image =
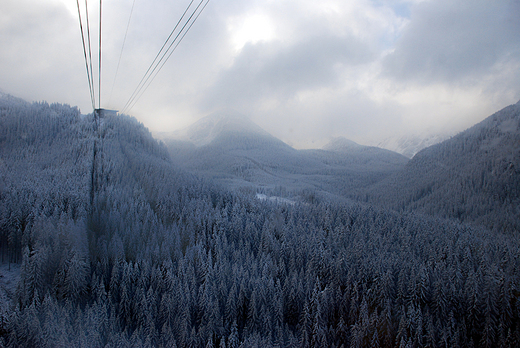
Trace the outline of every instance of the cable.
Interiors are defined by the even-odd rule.
[[[77,2],[78,13],[80,28],[82,38],[82,42],[84,55],[86,69],[89,87],[89,91],[91,96],[91,102],[94,110],[95,107],[95,103],[94,98],[92,91],[92,82],[90,77],[89,66],[88,62],[86,46],[84,32],[82,22],[79,0],[76,0]]]
[[[150,85],[182,41],[199,17],[208,4],[210,0],[201,0],[184,23],[172,41],[171,39],[195,1],[191,0],[189,4],[150,65],[143,77],[122,110],[122,112],[128,110],[134,106]],[[79,0],[76,0],[77,4],[79,21],[82,39],[83,49],[91,99],[93,109],[96,110],[96,101],[92,61],[92,54],[88,5],[87,0],[85,0],[85,14],[87,30],[87,34],[85,39],[85,33]],[[101,108],[102,57],[102,0],[99,1],[99,36],[98,59],[98,108]],[[120,54],[110,98],[111,98],[118,72],[135,3],[135,0],[133,0],[132,6]]]
[[[87,0],[85,0],[85,8],[86,16],[87,28],[88,46],[89,56],[90,74],[90,78],[92,82],[91,88],[91,92],[93,101],[93,109],[95,109],[95,100],[96,102],[95,96],[95,92],[94,79],[92,63],[92,51],[91,47],[90,28],[89,21],[88,8],[88,4]]]
[[[202,8],[183,34],[182,36],[175,46],[168,55],[162,64],[143,90],[141,92],[138,97],[136,97],[134,102],[129,106],[127,110],[130,110],[134,106],[150,85],[163,67],[174,52],[193,25],[207,5],[210,0],[207,0]],[[193,16],[200,5],[204,0],[201,1],[201,2],[192,15],[181,31],[177,36],[178,37],[191,18]],[[171,43],[171,44],[165,54],[167,54],[168,50],[172,47],[176,39]],[[161,60],[162,62],[162,57]]]
[[[133,1],[128,21],[123,41],[118,61],[115,74],[114,79],[111,90],[108,104],[110,105],[113,93],[114,88],[116,81],[120,65],[125,44],[132,16],[136,0],[133,0]]]
[[[182,27],[161,57],[157,62],[157,58],[160,54],[182,20],[189,8],[191,7],[192,1],[177,24],[158,54],[141,80],[141,81],[128,101],[122,111],[123,112],[129,110],[134,106],[150,85],[170,57],[203,11],[206,7],[210,0],[206,0],[201,0],[197,6],[193,11]],[[206,1],[203,7],[200,6]],[[156,61],[155,66],[153,66]]]
[[[188,10],[191,6],[194,0],[191,0],[190,4],[188,6],[179,20],[172,31],[171,32],[159,51],[150,65],[138,85],[125,105],[123,109],[124,111],[135,98],[146,82],[149,78],[149,76],[150,70],[163,50],[166,45],[177,28],[178,26],[181,22]]]
[[[176,30],[184,17],[191,6],[195,0],[191,0],[189,4],[171,32],[164,43],[152,62],[146,71],[136,88],[131,95],[129,99],[123,108],[122,111],[126,110],[127,106],[133,101],[148,79],[150,71],[156,62],[161,53]]]
[[[98,83],[99,81],[98,94],[98,105],[100,109],[101,107],[101,81],[102,51],[102,0],[100,0],[99,11],[99,67],[98,65],[99,71],[99,76]]]

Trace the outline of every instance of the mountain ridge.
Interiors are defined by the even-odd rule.
[[[520,101],[500,110],[473,126],[443,142],[426,148],[417,153],[402,170],[369,190],[367,201],[400,211],[414,211],[475,224],[499,231],[520,231],[520,144]]]
[[[334,200],[321,201],[310,191],[304,203],[244,190],[225,190],[180,169],[169,157],[165,148],[133,117],[109,115],[99,124],[92,114],[81,116],[78,109],[58,104],[37,103],[5,106],[0,97],[0,184],[0,231],[1,271],[8,269],[0,282],[0,347],[65,346],[98,347],[292,347],[296,345],[330,347],[387,346],[425,346],[516,347],[520,339],[518,288],[520,281],[519,236],[507,235],[423,215],[397,213],[364,204]],[[268,171],[286,179],[335,188],[342,182],[366,183],[368,172],[348,172],[336,182],[327,173],[365,165],[344,154],[322,150],[294,151],[272,163],[257,162]],[[286,172],[288,159],[295,168],[314,163],[326,169],[306,168],[305,177]],[[254,153],[241,147],[224,149],[231,156]],[[216,155],[211,144],[196,149],[198,154]],[[256,146],[257,155],[270,155]],[[8,283],[17,280],[14,293]]]
[[[362,146],[355,142],[351,140],[344,137],[338,137],[334,138],[328,143],[322,147],[323,150],[340,152],[343,151],[349,151],[349,150],[358,148]]]
[[[315,190],[329,194],[338,194],[344,197],[349,195],[349,191],[372,184],[401,168],[408,161],[404,156],[387,150],[357,144],[344,138],[334,139],[328,149],[297,150],[262,129],[249,120],[232,113],[231,115],[222,114],[210,115],[179,133],[175,140],[163,139],[169,149],[173,162],[187,170],[216,180],[230,188],[247,187],[257,190],[272,190],[283,186],[289,195],[306,190]]]
[[[191,125],[185,128],[167,135],[163,133],[162,138],[193,143],[195,146],[199,147],[207,145],[218,138],[228,134],[246,134],[250,136],[271,137],[273,136],[264,130],[245,116],[233,110],[224,110],[209,115],[200,119]]]

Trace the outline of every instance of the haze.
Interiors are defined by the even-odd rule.
[[[445,0],[431,1],[314,1],[268,0],[248,1],[212,0],[189,33],[147,91],[130,112],[153,131],[173,131],[187,126],[210,113],[223,109],[232,109],[249,117],[267,131],[296,148],[317,148],[336,136],[343,136],[363,144],[375,144],[384,139],[405,135],[452,134],[467,128],[499,109],[520,100],[520,2],[511,0],[486,1]],[[0,9],[0,90],[29,100],[67,103],[79,106],[84,114],[91,110],[75,1],[65,0],[3,0]],[[136,0],[118,74],[114,84],[115,72],[133,0],[103,2],[103,50],[102,107],[121,110],[189,1]],[[91,0],[93,14],[97,5]],[[92,34],[97,37],[95,25]]]

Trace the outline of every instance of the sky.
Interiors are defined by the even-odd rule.
[[[520,98],[520,0],[514,0],[241,0],[211,0],[196,22],[137,103],[126,113],[134,116],[153,132],[169,132],[186,127],[203,117],[220,110],[234,110],[248,117],[270,133],[297,148],[318,148],[334,137],[343,136],[362,144],[375,144],[384,139],[414,135],[456,134]],[[31,101],[59,102],[79,107],[84,114],[92,111],[76,0],[1,0],[0,5],[0,91]],[[101,107],[122,110],[188,4],[190,0],[104,0],[102,11],[102,48]],[[89,0],[89,10],[93,55],[97,58],[99,2]],[[98,67],[96,58],[94,62],[96,96]]]

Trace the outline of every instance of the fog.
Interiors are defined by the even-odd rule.
[[[466,2],[462,0],[411,1],[290,1],[237,1],[224,0],[210,2],[195,24],[140,100],[128,113],[135,116],[153,131],[172,131],[185,127],[216,110],[231,109],[247,116],[270,133],[297,148],[315,148],[324,144],[332,137],[343,136],[363,144],[376,144],[384,139],[408,135],[453,134],[474,124],[499,109],[520,100],[520,3],[512,0]],[[83,113],[92,112],[75,3],[67,0],[3,0],[0,19],[0,90],[22,98],[78,105]],[[133,0],[103,2],[103,29],[101,107],[122,109],[189,2],[174,2],[159,0],[136,0],[116,80],[115,76]],[[91,0],[91,36],[97,39],[98,4]],[[97,41],[93,39],[93,53],[97,55]]]

